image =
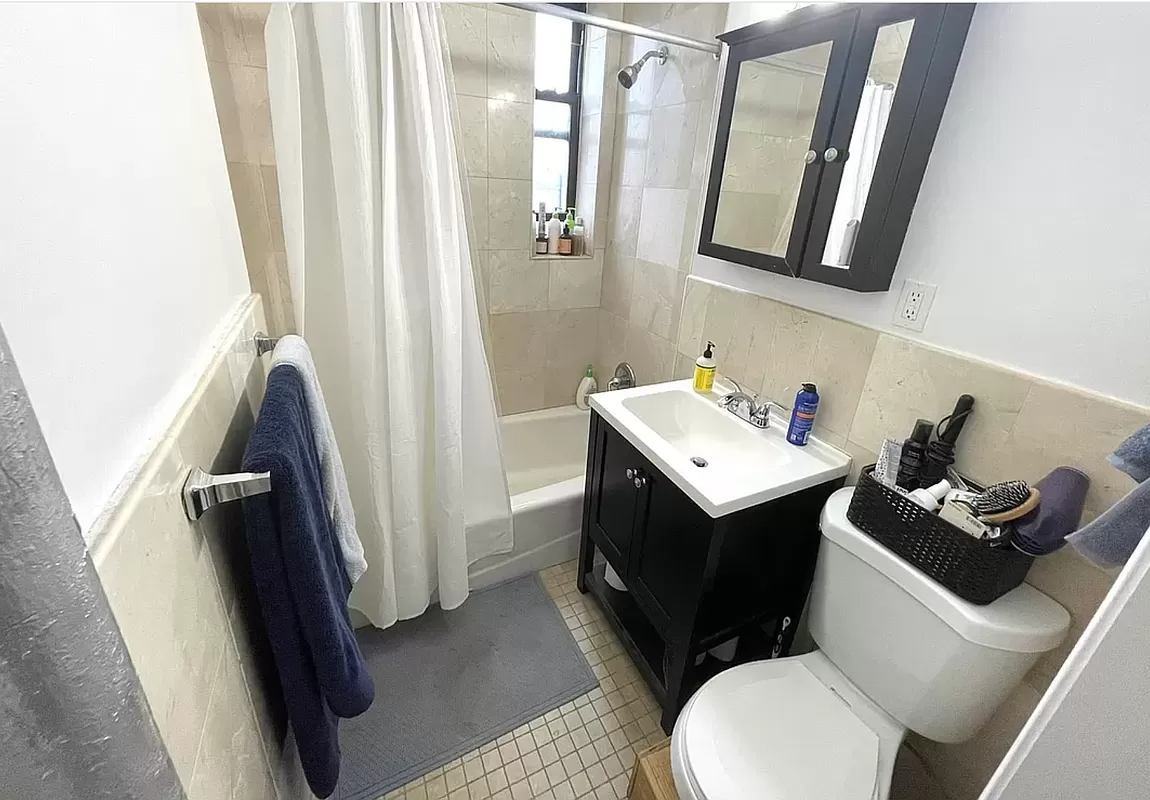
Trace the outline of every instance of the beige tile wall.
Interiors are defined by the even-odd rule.
[[[222,138],[251,286],[263,299],[268,312],[269,333],[279,335],[296,331],[288,276],[268,94],[264,28],[270,4],[198,3],[197,7]]]
[[[1129,433],[1150,422],[1150,410],[1093,395],[758,296],[694,278],[688,278],[678,335],[675,375],[688,377],[703,341],[715,342],[718,371],[789,407],[801,381],[817,382],[821,399],[815,433],[851,452],[856,468],[873,462],[882,438],[905,438],[917,418],[941,419],[964,391],[976,397],[975,413],[965,428],[957,449],[958,467],[983,483],[1020,477],[1034,482],[1055,467],[1066,463],[1082,469],[1092,478],[1085,517],[1094,518],[1132,489],[1133,481],[1109,465],[1106,458]],[[1027,581],[1063,604],[1072,614],[1071,636],[1060,648],[1040,659],[1017,691],[974,740],[960,745],[939,745],[911,735],[910,744],[955,800],[975,799],[1105,595],[1113,578],[1067,549],[1035,562]],[[624,351],[634,359],[646,357],[641,351]]]
[[[535,15],[490,4],[445,3],[443,9],[461,122],[459,136],[465,160],[477,240],[473,245],[483,273],[491,346],[489,354],[502,413],[508,414],[573,403],[574,393],[587,365],[594,361],[603,259],[602,247],[583,259],[534,259],[531,208],[534,83]],[[593,219],[597,172],[588,166],[579,174],[591,201],[586,207],[580,194],[580,213]],[[601,145],[591,126],[603,116],[596,114],[597,120],[585,120],[584,136],[596,153],[587,163],[594,164]],[[601,88],[606,54],[600,45],[593,67]],[[602,106],[602,88],[585,94],[592,106]]]
[[[708,54],[671,46],[667,64],[648,61],[632,89],[617,91],[613,154],[608,189],[607,237],[598,325],[597,374],[610,377],[618,361],[629,360],[641,384],[668,379],[672,375],[682,297],[694,250],[702,197],[703,173],[708,153],[707,127],[716,97],[718,63]],[[624,4],[624,20],[647,27],[706,40],[721,30],[725,9],[723,5],[661,4]],[[607,43],[618,42],[620,64],[630,63],[661,44],[650,39],[608,34]]]
[[[252,336],[267,324],[259,297],[253,294],[240,310],[211,363],[171,427],[138,472],[96,524],[92,556],[162,736],[190,800],[293,800],[310,797],[292,745],[287,741],[283,705],[250,574],[240,506],[219,506],[194,524],[186,519],[179,497],[184,480],[193,465],[215,472],[236,472],[267,380],[264,365],[253,355]]]

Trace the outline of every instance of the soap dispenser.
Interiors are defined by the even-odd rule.
[[[716,362],[713,356],[714,343],[709,341],[703,353],[696,361],[693,386],[694,390],[701,393],[707,393],[712,390],[716,367]]]

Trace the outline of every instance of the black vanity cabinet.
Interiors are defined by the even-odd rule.
[[[765,270],[865,292],[888,290],[975,8],[970,4],[886,4],[811,6],[718,37],[729,45],[700,242],[699,253]]]
[[[593,595],[661,704],[663,729],[669,733],[680,710],[696,688],[726,665],[711,657],[696,668],[695,657],[735,636],[741,636],[736,662],[787,654],[810,586],[819,542],[818,518],[827,497],[845,481],[839,479],[718,518],[710,517],[596,412],[592,410],[578,575],[579,590]],[[623,579],[629,591],[622,593],[606,585],[604,559]]]

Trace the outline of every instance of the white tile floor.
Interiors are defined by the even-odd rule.
[[[624,800],[636,754],[666,737],[659,725],[659,707],[592,598],[578,593],[575,582],[575,560],[542,571],[543,582],[600,682],[596,689],[467,754],[389,794],[383,800],[573,800],[586,797],[595,800]]]

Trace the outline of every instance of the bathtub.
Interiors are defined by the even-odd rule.
[[[514,546],[511,553],[491,556],[476,561],[469,569],[470,586],[474,590],[570,560],[577,556],[582,513],[589,424],[589,412],[568,406],[501,417],[501,435],[513,516]]]

